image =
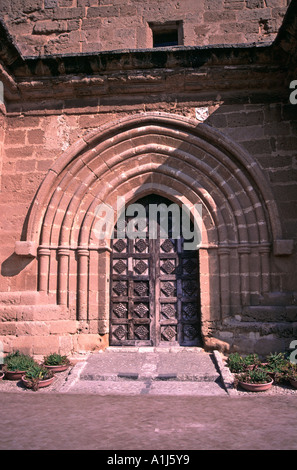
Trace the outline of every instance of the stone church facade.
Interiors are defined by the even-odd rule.
[[[286,349],[297,336],[296,234],[297,230],[297,106],[294,102],[294,83],[296,79],[297,2],[282,0],[190,0],[174,1],[40,0],[2,0],[0,7],[0,160],[1,178],[0,195],[1,271],[0,294],[0,339],[5,353],[18,349],[36,355],[58,352],[65,354],[102,349],[109,345],[192,346],[263,354]],[[139,201],[168,202],[193,208],[197,203],[202,207],[201,242],[195,251],[186,252],[180,242],[158,236],[156,242],[97,236],[98,208],[103,204],[115,210],[118,198],[124,198],[127,205]]]

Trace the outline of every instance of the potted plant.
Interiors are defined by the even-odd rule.
[[[252,370],[248,370],[236,376],[236,380],[239,385],[243,388],[248,391],[264,391],[270,389],[273,383],[273,380],[266,371],[257,368]]]
[[[250,354],[245,357],[243,357],[238,353],[231,353],[228,358],[227,363],[227,364],[229,368],[232,373],[237,373],[244,372],[249,369],[253,369],[261,364],[261,362],[257,354]]]
[[[297,364],[292,363],[290,362],[287,366],[285,371],[284,372],[284,379],[290,383],[294,388],[297,388]]]
[[[246,368],[246,370],[252,370],[260,366],[261,365],[261,361],[258,355],[254,353],[246,355],[243,360]]]
[[[20,380],[25,373],[32,365],[36,364],[36,362],[30,355],[23,354],[18,351],[8,354],[4,360],[3,372],[5,373],[5,378],[9,380]]]
[[[290,361],[286,357],[285,353],[272,353],[266,358],[267,362],[263,363],[261,367],[273,378],[275,382],[280,383],[284,382],[286,379],[286,374],[287,370],[290,365]]]
[[[22,381],[25,386],[35,391],[42,387],[46,387],[52,384],[54,380],[54,376],[53,372],[38,364],[34,364],[26,372],[22,378]]]
[[[297,389],[297,371],[292,371],[291,376],[289,378],[290,383],[293,387]]]
[[[59,354],[55,353],[52,353],[44,358],[44,362],[43,363],[44,367],[55,372],[61,372],[66,370],[70,366],[70,362],[67,356],[63,356]]]
[[[243,357],[238,353],[231,353],[228,358],[227,360],[227,364],[231,372],[234,373],[244,372],[246,368],[244,362]]]
[[[288,360],[285,353],[281,352],[279,353],[271,353],[267,356],[266,360],[268,365],[273,368],[285,365],[288,363]]]

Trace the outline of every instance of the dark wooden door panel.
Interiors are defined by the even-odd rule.
[[[146,222],[147,232],[147,238],[133,239],[116,239],[112,241],[111,272],[111,314],[110,343],[114,345],[145,345],[196,346],[200,344],[200,311],[199,288],[199,271],[198,252],[183,251],[183,239],[170,239],[171,229],[169,224],[168,238],[160,238],[160,229],[158,225],[158,236],[153,241],[149,239],[148,225],[149,203],[173,204],[164,198],[148,197],[137,201],[146,207],[147,218]],[[130,221],[127,217],[126,224]]]

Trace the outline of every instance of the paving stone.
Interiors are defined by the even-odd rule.
[[[88,359],[80,378],[82,380],[116,380],[133,378],[137,377],[143,380],[148,378],[155,380],[174,378],[178,381],[214,381],[219,377],[219,373],[216,367],[211,355],[198,348],[193,350],[191,349],[180,348],[173,352],[169,349],[164,350],[155,348],[136,348],[128,351],[124,350],[119,351],[118,348],[108,348],[106,352],[93,354]]]
[[[64,391],[76,393],[93,393],[103,395],[209,395],[225,395],[226,393],[214,356],[198,348],[180,348],[176,349],[166,348],[134,348],[128,349],[110,347],[104,352],[90,354],[85,363],[80,363],[74,368],[73,379],[64,387]]]

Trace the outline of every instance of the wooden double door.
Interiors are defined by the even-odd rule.
[[[168,208],[173,202],[159,196],[151,195],[136,202],[146,209],[144,225],[146,234],[143,238],[124,237],[117,238],[117,230],[112,241],[110,292],[110,344],[121,346],[200,346],[200,314],[199,263],[197,250],[189,251],[184,249],[184,238],[173,238],[174,222],[171,212],[168,210],[168,225],[167,236],[162,238],[164,234],[160,228],[160,217],[156,225],[156,236],[152,239],[149,235],[149,213],[150,207],[163,204]],[[125,217],[124,222],[126,228],[130,221],[131,217]]]

